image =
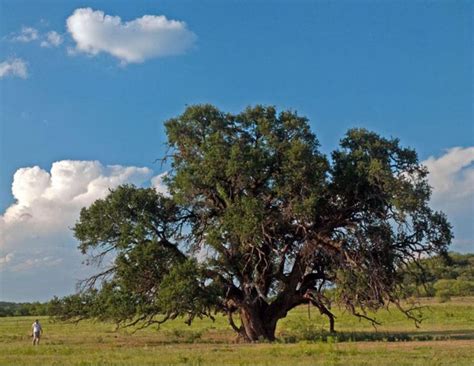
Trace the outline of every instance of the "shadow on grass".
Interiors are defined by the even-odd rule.
[[[458,330],[435,331],[401,332],[338,332],[332,333],[321,331],[304,330],[289,332],[280,332],[278,340],[284,343],[295,343],[303,341],[333,343],[340,342],[393,342],[450,340],[470,340],[474,339],[474,329],[460,329]]]
[[[463,329],[439,331],[397,332],[338,332],[332,333],[320,330],[316,331],[305,330],[285,331],[281,331],[277,336],[277,343],[319,342],[324,343],[359,342],[401,342],[424,341],[463,340],[474,340],[474,329]],[[164,337],[159,340],[147,340],[147,345],[150,346],[176,344],[188,344],[192,343],[203,344],[229,344],[237,342],[227,337],[211,338],[206,336],[206,333],[197,332],[190,330],[173,330],[164,332]],[[262,343],[267,343],[263,339]]]

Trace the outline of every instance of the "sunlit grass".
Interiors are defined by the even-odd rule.
[[[235,335],[229,328],[225,319],[219,316],[215,321],[197,319],[190,328],[179,320],[164,324],[160,329],[150,328],[132,334],[132,329],[115,331],[114,324],[82,322],[77,325],[52,321],[47,318],[40,318],[45,332],[40,347],[31,346],[30,328],[34,317],[0,318],[0,365],[205,365],[424,365],[474,365],[474,298],[464,298],[445,303],[438,303],[432,300],[423,302],[430,307],[424,310],[425,319],[419,329],[396,309],[380,312],[375,315],[383,324],[375,330],[369,322],[358,320],[340,310],[333,309],[337,316],[336,335],[328,335],[327,330],[327,321],[313,308],[300,307],[291,312],[288,317],[280,322],[278,329],[279,343],[237,344]]]

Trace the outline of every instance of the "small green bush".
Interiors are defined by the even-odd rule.
[[[444,298],[454,296],[474,296],[474,281],[471,281],[459,279],[440,279],[434,283],[434,288],[436,292],[436,296],[440,298]]]

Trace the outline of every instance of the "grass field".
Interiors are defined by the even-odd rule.
[[[252,365],[459,365],[474,365],[474,298],[458,298],[445,303],[439,303],[435,300],[426,300],[422,303],[428,306],[423,312],[425,320],[418,329],[397,310],[379,312],[376,318],[384,323],[375,330],[370,323],[356,319],[340,311],[336,311],[337,319],[336,324],[337,336],[326,334],[327,322],[312,308],[309,315],[307,307],[301,307],[290,313],[288,317],[280,322],[278,330],[279,342],[273,343],[246,344],[236,343],[236,337],[222,317],[213,322],[209,320],[197,320],[189,327],[179,320],[167,323],[159,329],[149,328],[132,334],[131,330],[115,330],[112,324],[83,322],[78,325],[54,322],[47,318],[41,318],[44,331],[40,347],[31,346],[30,328],[34,318],[30,317],[0,318],[0,365]]]

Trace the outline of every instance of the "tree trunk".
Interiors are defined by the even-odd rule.
[[[241,335],[247,340],[251,342],[262,340],[275,341],[275,332],[277,319],[266,319],[264,315],[259,312],[256,308],[247,306],[240,309],[240,316],[242,325],[241,330]]]

